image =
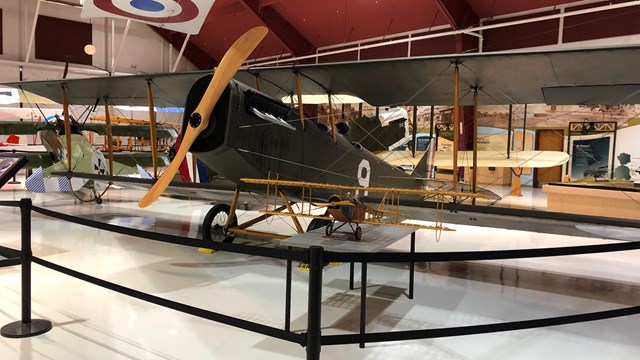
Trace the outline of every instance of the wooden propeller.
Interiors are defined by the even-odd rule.
[[[210,115],[219,98],[229,82],[242,64],[262,40],[268,32],[267,27],[259,26],[248,31],[238,39],[234,43],[225,54],[216,70],[212,79],[195,111],[190,115],[189,126],[186,130],[180,147],[175,157],[165,172],[148,192],[139,200],[138,205],[142,208],[146,207],[156,200],[168,186],[178,170],[180,164],[193,143],[199,134],[208,127]]]

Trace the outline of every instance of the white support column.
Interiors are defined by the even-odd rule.
[[[113,65],[115,62],[115,20],[116,19],[112,18],[110,19],[111,25],[111,35],[110,48],[111,60],[110,64]],[[110,67],[109,72],[114,73],[114,69]]]
[[[128,33],[130,27],[131,21],[132,20],[128,19],[123,33],[123,37],[117,53],[111,65],[111,72],[115,72],[118,61],[124,46]]]
[[[29,63],[32,47],[33,49],[33,44],[35,36],[35,32],[41,3],[41,0],[36,0],[36,6],[33,19],[31,31],[29,41],[25,58],[24,62]]]
[[[562,44],[563,42],[563,36],[564,20],[565,18],[564,17],[560,17],[559,20],[558,39],[557,44]],[[565,13],[565,9],[566,8],[562,7],[560,9],[560,14],[564,14]]]
[[[182,46],[175,63],[171,71],[172,73],[176,71],[182,57],[185,49],[188,43],[191,34],[187,34],[187,36],[186,36]]]

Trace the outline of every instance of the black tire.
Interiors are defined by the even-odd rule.
[[[101,197],[96,197],[95,200],[96,204],[100,205],[101,203],[102,205],[103,201]]]
[[[333,223],[329,223],[326,227],[325,229],[325,233],[327,236],[331,236],[332,235],[333,227]]]
[[[361,240],[362,234],[362,228],[360,226],[356,226],[355,233],[354,233],[356,240]]]
[[[217,204],[212,207],[204,218],[202,232],[204,241],[225,242],[229,243],[234,241],[235,233],[227,232],[224,226],[226,224],[230,210],[230,206],[226,204]],[[229,227],[237,227],[237,218],[235,215]]]
[[[306,231],[308,232],[322,227],[326,227],[327,225],[331,223],[331,221],[330,220],[314,218],[315,219],[312,219],[308,226]]]

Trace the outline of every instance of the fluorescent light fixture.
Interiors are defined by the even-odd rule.
[[[341,94],[331,94],[331,100],[333,104],[348,104],[363,103],[364,101],[358,97],[349,95]],[[320,95],[302,94],[302,104],[328,104],[328,95]],[[291,104],[291,96],[286,96],[281,99],[286,104]],[[293,103],[296,104],[298,103],[298,99],[297,95],[293,95]]]

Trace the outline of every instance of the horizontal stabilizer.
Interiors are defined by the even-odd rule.
[[[27,178],[25,185],[28,191],[36,193],[66,192],[70,192],[72,188],[71,182],[67,177],[59,176],[45,177],[41,166],[40,168],[35,169],[32,175]],[[77,179],[77,185],[74,181],[73,187],[75,190],[82,187],[89,180],[83,179]]]

